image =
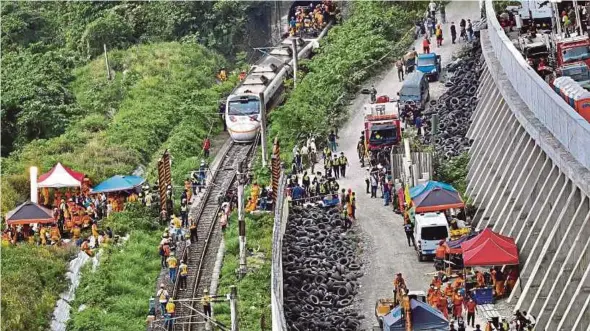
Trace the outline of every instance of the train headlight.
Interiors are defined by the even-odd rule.
[[[233,116],[229,116],[230,121],[232,122],[236,122],[236,118]]]

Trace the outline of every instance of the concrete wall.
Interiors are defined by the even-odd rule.
[[[277,200],[275,210],[275,217],[273,231],[272,266],[271,267],[271,304],[272,326],[272,331],[286,331],[287,329],[283,306],[283,279],[282,256],[283,238],[286,228],[288,216],[289,206],[285,199],[286,177],[282,171],[279,181],[279,187],[277,191]]]
[[[545,84],[541,85],[518,53],[512,52],[510,42],[499,27],[487,0],[488,30],[482,31],[482,48],[487,67],[481,78],[479,100],[468,135],[474,142],[470,155],[467,193],[478,208],[474,221],[478,230],[489,226],[495,231],[515,238],[519,248],[521,277],[508,301],[517,309],[528,311],[537,317],[537,330],[589,331],[590,327],[590,172],[588,168],[590,160],[590,133],[586,138],[588,123],[578,121],[576,112],[571,113]]]

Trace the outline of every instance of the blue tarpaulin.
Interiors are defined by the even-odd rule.
[[[410,195],[411,199],[413,199],[418,196],[425,192],[438,188],[443,189],[448,191],[457,192],[455,188],[451,185],[446,183],[435,181],[428,181],[428,182],[421,184],[418,185],[411,188],[410,189]]]
[[[412,320],[412,326],[414,331],[447,331],[449,327],[449,323],[442,313],[425,303],[412,299],[410,300]],[[402,309],[399,305],[383,318],[383,331],[405,331],[405,318],[402,314]]]
[[[102,182],[96,186],[92,189],[92,193],[104,193],[122,191],[130,190],[144,183],[145,179],[141,177],[137,176],[128,176],[116,175]]]

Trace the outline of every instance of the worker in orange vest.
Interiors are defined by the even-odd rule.
[[[98,241],[99,232],[98,231],[97,222],[93,220],[91,229],[92,233],[92,236]]]
[[[476,276],[477,286],[481,288],[485,287],[485,279],[483,273],[479,271],[476,271]]]
[[[422,40],[423,52],[425,54],[430,53],[430,42],[427,36],[425,36],[423,42]]]
[[[448,320],[448,312],[446,296],[441,291],[437,291],[437,309],[442,312],[446,319],[447,318]]]
[[[438,275],[435,275],[431,283],[432,286],[433,284],[435,288],[442,289],[442,281]]]
[[[465,282],[463,278],[463,274],[461,273],[459,273],[457,278],[455,280],[453,284],[454,289],[457,290],[463,287]]]
[[[52,244],[56,244],[57,245],[60,243],[61,235],[57,225],[55,225],[51,228],[50,233],[50,237],[52,241]]]
[[[431,284],[429,290],[428,288],[427,297],[427,303],[431,306],[435,308],[437,307],[438,296],[436,288]]]
[[[457,291],[454,296],[453,300],[453,304],[454,308],[453,315],[455,318],[456,319],[461,316],[462,316],[462,308],[464,297]]]
[[[88,239],[84,239],[84,240],[81,246],[81,251],[85,252],[88,256],[92,257],[93,255],[93,253],[91,249],[90,248]]]
[[[447,298],[452,298],[454,291],[450,281],[449,281],[445,289],[445,296],[449,297]]]

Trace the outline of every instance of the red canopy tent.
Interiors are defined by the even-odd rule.
[[[486,241],[486,240],[491,239],[497,245],[501,247],[509,253],[513,255],[518,256],[517,249],[514,239],[494,232],[491,229],[487,228],[475,237],[462,243],[461,248],[464,252],[472,249],[480,245]]]
[[[73,187],[78,187],[82,186],[82,182],[84,178],[84,174],[73,170],[64,166],[60,163],[57,163],[52,169],[38,178],[37,183],[40,188],[46,187],[50,188]]]
[[[508,251],[493,241],[493,239],[489,238],[479,245],[468,250],[463,250],[463,258],[464,266],[488,266],[511,265],[517,265],[519,261],[517,252],[514,254]],[[516,245],[514,245],[514,251],[516,251]]]
[[[20,225],[38,223],[55,223],[52,213],[49,209],[45,208],[38,204],[30,201],[27,201],[6,214],[6,221],[8,225]]]

